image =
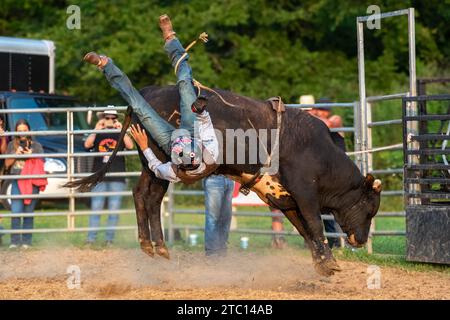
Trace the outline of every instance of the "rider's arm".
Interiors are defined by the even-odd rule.
[[[176,182],[180,181],[176,175],[172,167],[172,163],[170,162],[162,163],[155,155],[150,148],[146,148],[143,153],[147,160],[149,169],[155,173],[155,176],[161,179],[167,180],[171,182]]]
[[[172,167],[172,162],[163,163],[157,158],[148,145],[148,138],[146,132],[138,125],[132,125],[130,129],[130,133],[143,153],[148,162],[148,166],[151,171],[155,173],[156,177],[173,182],[178,182],[179,180]]]
[[[199,124],[199,136],[204,146],[209,152],[212,156],[216,163],[219,155],[219,150],[218,141],[214,129],[209,113],[205,110],[200,114],[196,114],[196,118]]]

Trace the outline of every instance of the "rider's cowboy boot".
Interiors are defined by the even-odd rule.
[[[91,64],[95,65],[99,68],[102,69],[108,62],[108,57],[101,55],[96,54],[98,53],[93,52],[89,52],[84,56],[83,60]]]
[[[199,114],[200,114],[206,109],[207,103],[207,99],[205,96],[201,95],[197,97],[197,98],[191,106],[192,113],[193,112]]]
[[[159,24],[162,31],[164,40],[167,41],[174,39],[176,34],[173,30],[172,24],[170,19],[168,15],[164,14],[159,17]]]

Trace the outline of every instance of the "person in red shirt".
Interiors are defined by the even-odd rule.
[[[2,136],[3,133],[5,132],[4,127],[4,116],[2,115],[0,115],[0,154],[5,154],[7,150],[8,140],[6,136]]]
[[[7,149],[7,154],[19,155],[28,154],[44,153],[42,146],[39,142],[33,140],[31,136],[20,135],[22,136],[15,136],[13,140],[9,142]],[[30,201],[25,201],[28,199],[11,199],[11,213],[33,213],[38,200],[34,199]],[[25,233],[23,234],[11,234],[11,240],[10,249],[14,249],[20,246],[25,249],[30,248],[32,241],[32,233]],[[5,167],[10,169],[10,174],[15,175],[20,175],[25,165],[26,160],[22,158],[10,158],[5,160]],[[11,218],[11,229],[33,229],[34,219],[33,217],[25,217],[21,218]],[[21,119],[16,122],[15,131],[18,132],[26,132],[31,130],[29,123],[25,119]],[[12,180],[12,184],[11,195],[20,195],[24,194],[19,186],[18,180]],[[39,193],[39,186],[32,186],[30,191],[31,194],[35,194]]]
[[[6,153],[8,141],[6,136],[1,136],[4,132],[4,116],[2,115],[0,115],[0,154],[4,154]],[[2,158],[0,161],[0,170],[4,171],[3,170],[4,165],[4,161]],[[3,234],[0,234],[0,245],[2,244],[2,240]],[[3,228],[2,224],[1,226],[0,224],[0,230],[4,229]],[[2,218],[0,218],[0,223],[2,222]]]

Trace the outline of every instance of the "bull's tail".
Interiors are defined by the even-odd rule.
[[[124,138],[129,127],[131,123],[132,115],[132,109],[129,105],[124,122],[119,138],[118,143],[112,154],[109,159],[98,171],[91,175],[87,177],[77,180],[68,182],[62,186],[68,188],[74,188],[78,191],[82,192],[86,192],[90,190],[103,180],[110,167],[111,164],[114,160],[119,150],[123,149],[124,143]]]

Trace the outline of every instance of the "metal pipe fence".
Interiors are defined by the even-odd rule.
[[[353,108],[354,120],[353,127],[348,127],[334,128],[329,131],[338,132],[346,131],[354,133],[354,141],[355,151],[346,153],[349,155],[355,157],[355,163],[362,169],[365,164],[362,155],[377,152],[396,150],[402,150],[402,143],[394,145],[376,148],[367,148],[372,145],[370,144],[365,148],[362,147],[362,127],[360,119],[361,114],[358,101],[349,103],[302,104],[286,104],[287,107],[298,108],[305,110],[322,107],[323,108]],[[168,191],[168,210],[171,218],[168,226],[169,242],[173,242],[175,230],[183,230],[187,233],[191,230],[204,231],[204,227],[200,226],[178,224],[174,222],[174,215],[199,215],[204,214],[203,210],[180,208],[178,205],[175,209],[176,197],[185,195],[194,196],[200,196],[204,195],[204,191],[200,190],[175,190],[172,185]],[[297,231],[291,231],[276,232],[271,230],[267,230],[243,228],[238,227],[229,231],[236,233],[241,233],[263,235],[276,235],[299,236]],[[255,217],[264,218],[281,217],[285,215],[278,213],[273,213],[266,209],[266,211],[237,211],[233,210],[233,217]],[[405,230],[377,230],[372,227],[369,237],[384,236],[405,236]],[[376,218],[391,218],[395,217],[405,218],[405,211],[399,212],[379,212]],[[383,197],[403,196],[403,190],[391,190],[382,192]],[[324,232],[325,236],[333,238],[341,238],[341,242],[343,242],[342,238],[347,235],[344,233],[332,233]],[[402,173],[404,169],[384,169],[382,173],[388,174],[397,173]],[[322,215],[322,220],[334,220],[333,216],[327,215]],[[395,94],[393,97],[383,97],[382,100],[387,100],[388,98],[397,99],[398,98]],[[371,252],[372,243],[370,241],[369,250]],[[389,121],[386,125],[393,124]],[[377,171],[370,168],[373,172]]]
[[[88,176],[92,173],[75,172],[74,159],[110,155],[112,152],[75,152],[75,146],[74,135],[87,135],[93,133],[119,133],[119,129],[109,130],[76,130],[73,126],[74,113],[79,112],[102,111],[107,107],[76,107],[72,108],[14,109],[0,110],[0,113],[47,113],[59,112],[67,114],[67,127],[62,130],[34,131],[25,132],[5,132],[3,136],[67,136],[67,152],[34,154],[28,155],[0,155],[0,159],[56,158],[65,159],[67,163],[67,168],[66,172],[48,173],[41,175],[0,175],[1,181],[38,178],[53,178],[67,181]],[[27,233],[54,233],[100,231],[109,230],[136,230],[136,226],[99,227],[98,228],[76,227],[76,217],[95,215],[107,215],[111,214],[126,215],[135,214],[134,209],[124,209],[112,211],[106,210],[94,211],[76,209],[75,203],[77,199],[89,198],[99,196],[112,196],[117,195],[129,197],[133,195],[130,190],[119,192],[76,192],[69,188],[67,192],[29,195],[0,195],[0,200],[23,199],[68,199],[68,210],[55,212],[15,213],[0,214],[0,218],[33,217],[48,218],[67,217],[66,228],[44,228],[28,230],[0,230],[0,234]],[[164,201],[163,215],[167,218],[169,242],[174,240],[174,230],[178,229],[191,230],[203,230],[201,226],[175,224],[175,215],[191,214],[198,215],[204,214],[204,210],[175,209],[175,195],[184,195],[199,196],[205,193],[200,190],[174,190],[172,184]],[[331,131],[342,132],[353,132],[354,136],[355,152],[348,154],[355,157],[355,161],[360,168],[363,166],[361,151],[370,152],[361,148],[361,124],[358,117],[360,112],[358,102],[350,103],[332,103],[309,105],[287,104],[287,107],[307,109],[312,107],[335,108],[352,108],[356,120],[352,127],[335,128]],[[283,235],[299,235],[296,231],[275,232],[270,230],[263,230],[244,228],[236,228],[230,232],[266,235],[278,234]],[[232,215],[239,217],[268,218],[282,216],[282,214],[268,212],[236,211]],[[139,176],[141,172],[115,172],[106,174],[106,177],[119,177],[130,178]],[[372,236],[398,234],[398,231],[376,231],[372,232]],[[126,157],[137,155],[138,151],[121,151],[117,154]],[[398,213],[379,213],[379,217],[403,216]],[[329,237],[345,237],[344,233],[324,233]],[[333,220],[332,216],[324,215],[323,220]],[[126,107],[117,107],[116,110],[121,111],[126,110]]]
[[[93,133],[119,133],[120,129],[88,130],[74,129],[74,120],[73,113],[78,112],[85,112],[102,111],[109,107],[75,107],[71,108],[39,108],[17,109],[0,109],[0,114],[59,113],[67,113],[67,122],[65,130],[53,130],[18,132],[14,131],[6,132],[1,136],[38,136],[67,136],[67,151],[56,153],[38,153],[23,155],[10,154],[0,155],[0,159],[20,159],[39,158],[44,159],[53,158],[66,159],[66,169],[62,172],[48,172],[43,175],[0,175],[2,183],[13,180],[40,178],[59,179],[61,184],[74,179],[88,176],[92,173],[84,172],[75,173],[74,159],[112,155],[112,152],[74,152],[75,142],[74,135],[87,135]],[[28,230],[10,230],[6,229],[0,230],[0,234],[25,233],[83,232],[109,230],[135,230],[136,226],[101,227],[95,228],[75,227],[75,217],[94,215],[107,215],[111,214],[124,215],[135,214],[134,209],[91,211],[93,210],[76,210],[75,199],[90,198],[100,196],[132,196],[132,192],[128,190],[119,192],[108,191],[102,192],[77,192],[68,188],[66,192],[23,195],[0,195],[0,200],[25,199],[68,199],[68,210],[59,212],[14,213],[0,214],[0,218],[39,217],[67,217],[67,223],[66,228],[44,228]],[[120,177],[127,178],[138,177],[142,172],[115,172],[104,175],[108,177]],[[135,156],[139,152],[135,151],[118,151],[119,156]],[[116,111],[124,111],[128,107],[116,107]]]

